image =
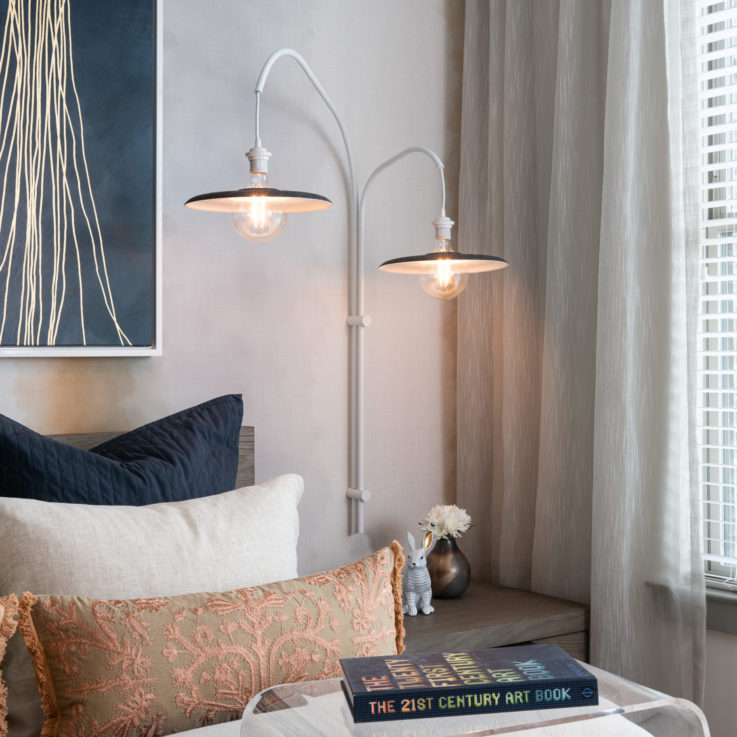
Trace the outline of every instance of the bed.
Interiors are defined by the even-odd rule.
[[[288,473],[256,484],[254,480],[254,429],[241,426],[242,398],[228,394],[119,436],[114,433],[43,436],[0,414],[0,654],[7,643],[0,676],[8,684],[8,737],[38,737],[43,723],[46,734],[188,734],[211,737],[238,736],[241,714],[252,695],[274,684],[337,677],[340,657],[396,653],[402,646],[401,582],[402,552],[397,542],[338,569],[297,577],[298,505],[305,487],[301,477]],[[0,730],[3,734],[5,698],[0,687]]]
[[[224,591],[297,577],[298,503],[304,487],[301,478],[290,474],[255,485],[254,427],[241,425],[243,407],[241,395],[225,395],[121,434],[114,432],[43,436],[11,418],[0,415],[0,576],[0,604],[27,591],[36,596],[71,596],[110,600],[183,595],[189,592]],[[23,611],[14,611],[13,632],[4,637],[0,631],[0,673],[7,684],[10,737],[37,737],[43,716],[31,664],[19,630]],[[168,488],[158,477],[160,500],[127,502],[125,498],[87,500],[88,487],[115,485],[127,474],[135,481],[157,475],[174,474]],[[182,491],[189,470],[207,493]],[[6,698],[0,681],[0,735],[4,732]],[[67,492],[81,497],[57,500]]]

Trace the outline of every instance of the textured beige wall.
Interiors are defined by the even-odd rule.
[[[375,166],[409,144],[431,146],[448,164],[451,217],[455,210],[463,3],[456,0],[308,0],[164,0],[163,232],[164,236],[164,356],[145,359],[3,359],[0,363],[0,410],[44,433],[129,428],[222,393],[243,392],[246,422],[256,426],[258,479],[291,471],[305,476],[306,490],[301,507],[300,569],[305,572],[342,563],[405,533],[431,504],[454,499],[455,482],[455,304],[441,304],[424,295],[414,279],[382,274],[374,268],[384,259],[432,248],[432,220],[439,212],[439,182],[434,168],[426,157],[414,156],[381,175],[368,204],[366,305],[374,322],[367,335],[366,483],[375,496],[367,509],[367,536],[348,538],[345,493],[347,474],[346,206],[343,151],[335,122],[298,67],[288,58],[274,66],[262,100],[262,139],[272,153],[272,183],[330,196],[336,206],[321,214],[293,215],[280,239],[268,245],[249,245],[234,234],[227,217],[185,210],[181,205],[190,195],[244,184],[247,168],[243,154],[253,143],[253,88],[262,64],[272,50],[289,45],[305,56],[343,116],[355,150],[358,179],[362,184]]]

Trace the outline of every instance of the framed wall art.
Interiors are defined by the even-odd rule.
[[[161,353],[161,30],[162,0],[0,0],[3,33],[0,54],[0,356],[147,356]]]

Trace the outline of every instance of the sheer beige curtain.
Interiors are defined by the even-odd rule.
[[[591,656],[595,664],[673,694],[701,700],[705,627],[692,418],[696,303],[695,274],[698,209],[693,172],[691,110],[686,103],[693,74],[691,3],[675,0],[466,0],[459,248],[504,255],[511,267],[495,277],[474,279],[459,303],[458,386],[458,501],[472,513],[476,527],[463,541],[477,578],[592,603]]]

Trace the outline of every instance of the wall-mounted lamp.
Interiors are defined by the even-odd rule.
[[[498,257],[478,254],[465,254],[454,250],[450,243],[450,232],[454,222],[443,214],[432,223],[435,229],[436,246],[433,251],[422,255],[395,258],[382,263],[379,268],[390,273],[419,275],[421,288],[431,296],[439,299],[448,300],[456,297],[466,288],[469,274],[502,269],[508,265],[506,261]]]
[[[250,164],[250,182],[248,187],[237,190],[214,192],[192,197],[185,203],[187,207],[199,210],[230,213],[233,225],[237,233],[246,239],[255,242],[268,242],[281,233],[287,221],[287,214],[291,212],[307,212],[325,209],[333,205],[330,200],[320,195],[295,191],[288,191],[276,189],[269,186],[268,177],[268,160],[271,155],[261,144],[257,136],[256,145],[246,154]]]
[[[431,252],[419,255],[395,258],[382,263],[379,268],[384,271],[392,273],[417,275],[420,279],[420,285],[427,294],[436,298],[446,300],[455,298],[466,288],[469,274],[502,269],[508,265],[504,259],[498,257],[479,254],[464,254],[454,250],[451,244],[451,230],[454,222],[445,215],[445,192],[444,165],[440,158],[428,148],[421,146],[414,146],[406,149],[392,157],[375,169],[367,181],[362,195],[359,210],[359,239],[363,239],[364,206],[369,187],[379,173],[410,153],[417,152],[426,154],[433,160],[440,174],[442,194],[440,216],[432,222],[435,232],[436,248]]]
[[[370,326],[370,317],[364,314],[364,213],[366,196],[371,183],[380,172],[411,152],[425,153],[434,161],[441,175],[442,201],[440,216],[433,222],[436,234],[436,249],[428,254],[392,259],[380,265],[387,272],[419,275],[422,288],[431,296],[442,299],[453,299],[465,288],[469,274],[505,268],[508,262],[501,258],[476,254],[461,254],[449,245],[453,221],[445,215],[445,185],[442,161],[431,150],[421,146],[407,148],[377,167],[368,179],[359,203],[352,152],[343,122],[331,100],[303,57],[293,50],[285,48],[276,51],[268,58],[259,76],[255,90],[256,97],[255,145],[248,153],[251,179],[249,185],[243,189],[214,192],[192,197],[184,204],[189,208],[207,211],[230,213],[236,231],[243,237],[256,242],[266,242],[277,236],[284,229],[288,213],[321,210],[331,206],[331,201],[322,195],[271,188],[268,181],[268,161],[271,155],[262,145],[260,137],[260,99],[271,67],[282,56],[291,57],[297,62],[331,111],[338,125],[345,148],[349,177],[350,266],[349,271],[349,331],[350,391],[349,408],[351,435],[349,458],[349,485],[347,496],[352,500],[351,533],[364,532],[364,503],[370,499],[370,492],[364,488],[364,345],[362,328]]]

